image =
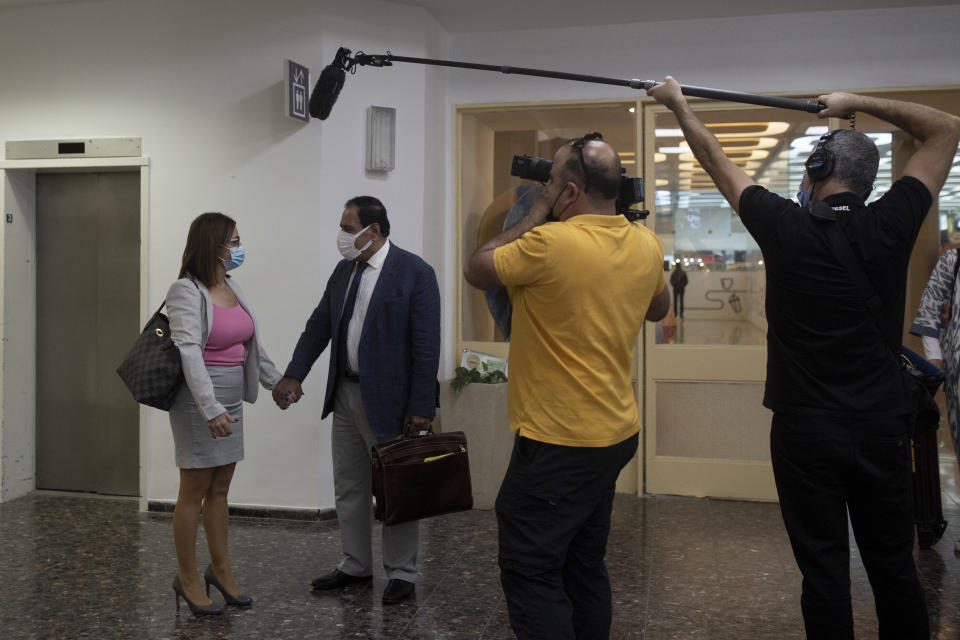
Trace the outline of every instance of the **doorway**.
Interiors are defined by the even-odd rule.
[[[97,173],[41,173],[36,175],[37,331],[36,370],[37,488],[136,496],[139,492],[139,408],[114,371],[138,333],[140,290],[140,172],[101,172]]]

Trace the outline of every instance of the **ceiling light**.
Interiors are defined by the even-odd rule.
[[[756,136],[765,136],[780,135],[789,129],[789,123],[783,122],[735,122],[733,123],[710,123],[705,125],[720,139],[731,137]]]

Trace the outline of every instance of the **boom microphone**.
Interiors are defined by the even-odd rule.
[[[346,72],[354,73],[357,66],[390,67],[395,62],[401,62],[499,72],[503,74],[511,74],[560,79],[628,87],[635,89],[646,90],[658,85],[658,81],[615,78],[518,67],[461,62],[393,55],[389,50],[386,54],[366,54],[359,51],[351,58],[351,50],[340,47],[332,64],[324,68],[311,94],[309,107],[310,115],[323,120],[327,118],[344,84]],[[826,109],[826,105],[818,101],[746,93],[701,87],[679,85],[683,94],[699,97],[817,113]]]
[[[324,68],[311,94],[309,106],[310,115],[321,120],[327,119],[345,82],[345,71],[351,50],[341,47],[338,51],[333,62]]]

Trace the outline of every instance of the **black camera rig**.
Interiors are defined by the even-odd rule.
[[[633,221],[644,219],[649,215],[649,211],[630,208],[634,205],[644,201],[643,178],[632,178],[625,175],[625,169],[621,168],[621,179],[617,202],[617,212],[625,216],[628,220]],[[548,182],[553,162],[548,159],[526,155],[515,155],[512,162],[511,175],[520,178],[544,183]]]

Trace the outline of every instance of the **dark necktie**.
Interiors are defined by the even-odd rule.
[[[347,341],[348,327],[354,312],[361,276],[364,269],[368,266],[366,262],[357,262],[355,270],[347,295],[346,299],[340,319],[338,331],[337,370],[342,375],[348,372]]]

